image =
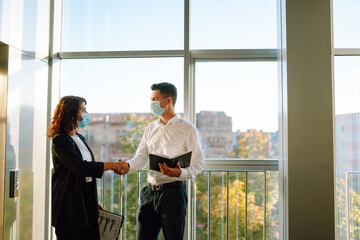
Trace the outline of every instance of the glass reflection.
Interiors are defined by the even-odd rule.
[[[7,138],[6,161],[6,187],[9,183],[9,170],[14,169],[19,170],[18,176],[19,186],[18,196],[14,198],[9,198],[7,187],[4,210],[5,209],[4,235],[6,239],[40,239],[44,238],[45,228],[45,210],[46,191],[45,187],[46,145],[47,118],[46,114],[47,108],[47,87],[48,79],[47,64],[41,61],[36,60],[30,56],[14,48],[10,47],[8,86],[8,98],[7,113],[8,121]]]

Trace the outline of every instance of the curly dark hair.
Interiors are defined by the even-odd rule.
[[[78,126],[77,122],[77,118],[80,106],[83,102],[87,105],[86,99],[76,96],[63,96],[60,100],[54,112],[54,115],[51,121],[48,131],[47,136],[52,139],[57,133],[64,132],[68,133]]]

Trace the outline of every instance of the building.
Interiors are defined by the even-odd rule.
[[[202,146],[203,151],[206,158],[229,158],[233,150],[232,133],[232,119],[223,112],[207,111],[202,111],[196,114],[196,126],[199,130]]]

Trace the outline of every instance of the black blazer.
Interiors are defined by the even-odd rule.
[[[99,217],[98,216],[98,211],[97,188],[95,179],[90,183],[86,183],[85,177],[101,178],[103,173],[104,164],[101,162],[95,162],[93,154],[82,135],[78,134],[87,147],[90,152],[92,157],[91,162],[83,160],[81,153],[74,140],[66,133],[59,133],[52,138],[52,159],[53,163],[52,176],[52,226],[57,227],[85,228],[89,227],[88,215]],[[90,193],[86,193],[87,196],[91,196],[93,199],[92,203],[87,212],[84,200],[85,192],[85,184],[92,184]]]

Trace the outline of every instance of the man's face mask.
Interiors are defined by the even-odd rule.
[[[166,98],[165,98],[160,101],[152,101],[150,107],[152,113],[157,116],[162,116],[163,112],[164,114],[165,108],[161,108],[160,104],[161,102],[162,101],[168,99]]]

